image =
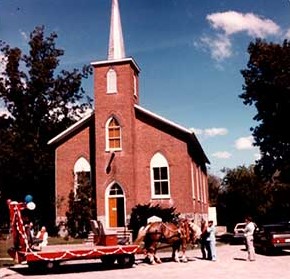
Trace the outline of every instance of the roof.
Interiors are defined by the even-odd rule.
[[[92,111],[89,113],[83,118],[78,121],[62,132],[50,140],[49,140],[47,144],[49,145],[54,144],[60,141],[66,137],[67,136],[74,132],[90,121],[91,119],[94,115],[94,111]]]
[[[178,124],[163,117],[144,108],[140,106],[135,104],[134,106],[137,113],[142,114],[145,118],[141,116],[142,121],[146,121],[146,119],[144,118],[156,120],[155,121],[155,125],[157,129],[163,130],[168,133],[173,134],[177,137],[178,137],[182,140],[188,143],[189,147],[189,152],[192,156],[197,155],[200,160],[201,158],[202,162],[202,163],[206,163],[210,164],[209,160],[205,154],[197,138],[194,133],[190,130]]]
[[[171,134],[183,141],[188,143],[189,147],[188,148],[189,153],[194,157],[201,160],[200,163],[210,163],[194,133],[190,130],[178,124],[163,117],[144,108],[140,106],[135,104],[134,106],[136,115],[140,120],[148,123],[148,125],[152,125],[161,130],[169,134]],[[55,144],[79,129],[80,129],[90,121],[94,115],[94,111],[90,112],[90,113],[80,120],[49,141],[48,144]]]

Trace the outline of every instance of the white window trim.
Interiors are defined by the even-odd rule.
[[[114,198],[123,197],[124,199],[124,214],[125,218],[124,223],[126,226],[126,218],[127,214],[126,209],[126,198],[125,194],[124,189],[121,184],[115,181],[113,181],[113,182],[109,184],[105,191],[105,224],[106,228],[110,228],[109,221],[109,198],[114,197]],[[110,192],[111,188],[114,184],[118,184],[121,188],[123,192],[123,193],[121,196],[120,194],[116,195],[110,195]]]
[[[75,198],[77,195],[77,190],[79,186],[78,183],[78,173],[83,172],[89,172],[91,176],[91,167],[89,163],[84,157],[81,157],[75,162],[74,167],[74,185],[73,190]]]
[[[137,79],[136,75],[133,75],[133,79],[134,89],[134,96],[137,97],[138,96],[137,87]]]
[[[150,168],[151,188],[151,198],[154,199],[170,199],[171,196],[170,191],[170,172],[168,162],[167,160],[161,153],[157,152],[152,158],[150,164]],[[167,169],[167,174],[168,180],[167,178],[168,188],[168,194],[163,194],[157,195],[155,194],[154,175],[153,169],[154,167],[158,168],[162,167],[166,167]]]
[[[110,117],[107,121],[105,127],[106,146],[105,149],[106,152],[115,151],[121,151],[122,149],[122,129],[119,122],[116,117]],[[116,119],[116,120],[119,124],[120,130],[120,147],[118,148],[110,148],[109,143],[109,123],[110,123],[112,119]]]
[[[107,81],[107,94],[113,94],[117,93],[117,75],[115,70],[111,68],[111,70],[110,68],[106,75]]]
[[[191,175],[192,191],[192,198],[195,199],[196,199],[196,193],[195,189],[196,185],[195,178],[196,174],[193,162],[191,160]]]

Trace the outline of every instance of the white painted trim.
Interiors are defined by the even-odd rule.
[[[72,125],[68,128],[50,140],[49,140],[47,144],[49,145],[61,139],[68,134],[76,129],[80,126],[94,114],[94,111],[92,111],[86,116]]]
[[[146,109],[141,107],[141,106],[135,104],[134,107],[139,110],[149,115],[166,123],[182,131],[187,133],[192,134],[192,132],[188,129],[167,119],[152,112]]]
[[[127,62],[131,62],[134,65],[138,72],[140,72],[140,68],[139,67],[133,58],[129,57],[129,58],[118,59],[110,60],[105,60],[92,62],[90,63],[93,67],[94,66],[109,65],[121,63]]]

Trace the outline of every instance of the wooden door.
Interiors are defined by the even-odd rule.
[[[117,227],[117,214],[118,216],[117,207],[117,198],[109,198],[109,226],[112,227]]]

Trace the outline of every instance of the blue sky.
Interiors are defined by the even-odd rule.
[[[250,127],[258,124],[252,120],[256,109],[244,105],[238,96],[242,93],[243,78],[239,71],[245,68],[248,60],[247,47],[257,36],[270,41],[280,43],[286,38],[290,39],[290,0],[284,0],[202,0],[119,0],[126,55],[134,58],[141,69],[140,78],[140,105],[184,127],[194,129],[206,154],[210,161],[209,172],[218,175],[223,167],[232,168],[242,165],[249,166],[259,155],[258,149],[251,145]],[[60,69],[72,69],[94,61],[107,59],[111,0],[86,0],[82,1],[54,0],[0,0],[0,40],[26,51],[30,33],[37,25],[44,25],[46,35],[54,31],[58,34],[57,47],[64,49],[65,54],[61,59]],[[84,82],[85,89],[92,95],[93,87],[92,78]]]

